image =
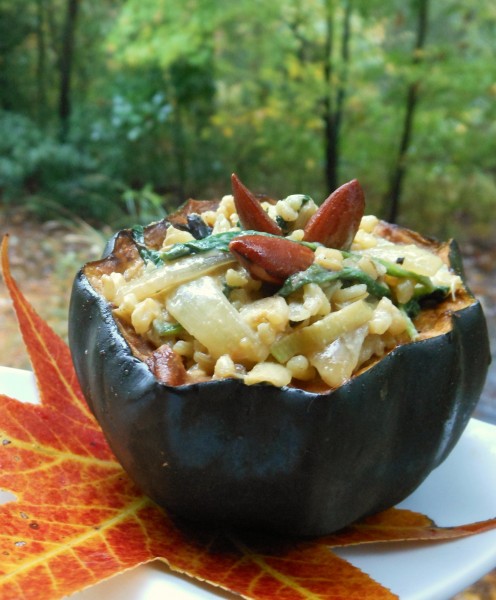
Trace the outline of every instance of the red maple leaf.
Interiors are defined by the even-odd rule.
[[[43,600],[61,598],[135,566],[154,560],[164,561],[171,569],[252,599],[389,599],[397,597],[351,564],[335,555],[329,547],[372,542],[398,540],[442,539],[459,537],[496,527],[496,520],[452,528],[440,528],[425,516],[409,511],[392,509],[363,521],[337,534],[314,541],[289,541],[196,528],[175,521],[138,491],[113,456],[97,423],[85,403],[74,372],[68,347],[37,314],[21,293],[10,273],[6,238],[2,245],[2,269],[37,380],[41,401],[39,405],[23,403],[0,394],[0,488],[15,494],[15,499],[0,506],[0,597],[4,600],[32,599]]]

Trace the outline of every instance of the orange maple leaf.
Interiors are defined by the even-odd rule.
[[[439,528],[428,518],[413,512],[393,509],[365,520],[337,534],[314,541],[284,541],[273,538],[203,529],[175,521],[137,489],[114,458],[96,421],[85,403],[74,372],[68,347],[37,314],[21,293],[10,272],[6,238],[2,245],[2,269],[37,380],[41,403],[28,405],[0,394],[0,488],[14,493],[15,499],[0,506],[0,597],[5,600],[31,599],[42,600],[61,598],[135,566],[157,559],[165,562],[172,569],[254,600],[284,598],[290,600],[319,599],[389,599],[398,597],[351,564],[335,555],[329,547],[379,541],[434,539],[459,537],[496,527],[496,520],[455,528]]]

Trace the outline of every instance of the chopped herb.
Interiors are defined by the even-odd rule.
[[[408,312],[405,308],[406,304],[399,307],[399,308],[405,320],[407,325],[406,329],[407,333],[412,341],[416,340],[419,334],[413,322],[411,317]]]
[[[164,337],[168,337],[173,336],[184,331],[182,324],[155,320],[153,323],[153,327],[155,331],[159,336]]]
[[[225,297],[229,299],[229,297],[232,291],[237,288],[228,285],[224,280],[222,286],[222,291]]]
[[[277,215],[275,221],[276,219],[277,226],[278,224],[284,234],[285,234],[289,233],[291,225],[291,223],[286,221],[279,215]]]
[[[416,291],[414,297],[417,298],[421,306],[421,308],[425,308],[434,306],[445,300],[450,290],[450,288],[443,286],[433,288],[435,289],[431,292],[426,294],[421,294],[422,290]]]
[[[409,318],[414,319],[420,313],[421,309],[420,303],[417,298],[412,298],[406,303],[400,306],[400,310],[408,315]]]
[[[138,244],[145,244],[144,235],[144,227],[141,225],[136,225],[131,229],[133,240]]]

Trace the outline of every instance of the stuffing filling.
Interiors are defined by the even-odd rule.
[[[330,388],[340,386],[361,369],[382,357],[397,346],[423,336],[416,327],[416,318],[426,305],[455,297],[463,286],[460,277],[451,271],[441,257],[426,246],[413,243],[394,243],[381,235],[381,222],[374,216],[363,216],[350,249],[344,250],[325,247],[319,244],[306,244],[315,254],[309,269],[291,275],[279,287],[259,281],[227,250],[230,239],[243,234],[231,195],[223,197],[217,209],[192,215],[190,231],[169,225],[161,249],[150,250],[144,245],[142,233],[137,227],[132,233],[140,251],[141,260],[132,262],[124,271],[102,274],[98,284],[101,293],[112,306],[115,319],[148,343],[152,349],[172,351],[175,364],[184,369],[186,376],[178,382],[189,383],[214,379],[239,378],[247,385],[267,383],[277,386],[295,385],[305,388],[311,382]],[[269,215],[280,226],[286,239],[301,242],[305,225],[318,208],[311,198],[303,195],[292,195],[275,203],[261,203]]]

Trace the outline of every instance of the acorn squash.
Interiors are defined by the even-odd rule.
[[[209,524],[247,528],[300,536],[312,536],[330,533],[364,516],[395,505],[409,495],[450,452],[464,430],[478,400],[490,360],[487,330],[481,306],[464,284],[459,291],[425,308],[414,322],[420,334],[416,340],[400,344],[378,360],[370,361],[342,384],[332,388],[322,383],[299,382],[281,386],[265,383],[247,386],[241,378],[212,378],[173,385],[162,382],[147,362],[155,348],[114,315],[112,303],[103,296],[98,282],[104,274],[120,273],[144,260],[144,253],[160,249],[171,222],[178,228],[188,228],[188,214],[202,212],[201,204],[190,204],[168,219],[145,227],[139,240],[134,230],[122,230],[110,241],[105,257],[82,267],[74,282],[69,314],[69,339],[75,368],[85,397],[102,428],[115,455],[138,486],[157,503],[179,516]],[[389,240],[417,244],[431,249],[463,278],[459,249],[454,242],[438,243],[399,227],[379,222],[380,235]]]

